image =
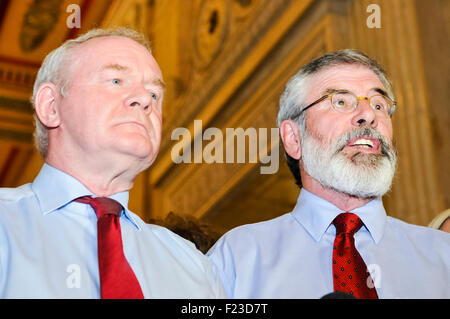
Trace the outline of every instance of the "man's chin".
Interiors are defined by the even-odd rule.
[[[119,141],[115,144],[115,148],[117,152],[134,158],[139,161],[148,163],[149,167],[153,163],[156,157],[157,151],[158,150],[154,151],[155,147],[147,141],[143,140],[132,139],[134,140],[123,141]]]
[[[380,197],[387,193],[390,189],[395,170],[384,156],[372,154],[354,154],[353,158],[350,159],[345,156],[340,156],[336,157],[325,165],[321,165],[313,167],[305,168],[309,175],[318,181],[322,186],[353,197],[366,198]]]

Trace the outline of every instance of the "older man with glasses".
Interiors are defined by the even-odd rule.
[[[289,81],[280,99],[278,122],[288,164],[301,190],[294,211],[268,221],[238,227],[225,234],[208,253],[209,258],[217,265],[228,296],[232,298],[319,298],[333,292],[339,297],[364,298],[450,298],[450,235],[429,228],[412,225],[388,216],[383,206],[382,196],[389,191],[396,168],[397,156],[393,141],[392,118],[396,105],[390,82],[381,66],[375,60],[356,50],[343,50],[324,55],[301,68]]]

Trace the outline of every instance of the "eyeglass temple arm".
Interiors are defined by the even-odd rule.
[[[328,94],[323,96],[317,100],[313,102],[301,110],[300,111],[299,113],[292,117],[290,118],[293,119],[294,119],[298,117],[305,111],[309,108],[324,100],[330,96],[330,94]]]

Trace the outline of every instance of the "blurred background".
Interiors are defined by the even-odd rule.
[[[146,220],[163,219],[170,213],[189,216],[211,225],[221,233],[237,225],[265,220],[291,211],[300,192],[286,165],[283,150],[279,149],[279,168],[276,174],[260,175],[261,162],[250,163],[248,153],[246,163],[226,164],[190,163],[174,164],[170,152],[178,140],[170,139],[174,128],[183,127],[191,131],[191,143],[202,138],[202,131],[194,130],[194,120],[201,120],[203,131],[209,127],[219,128],[225,136],[226,128],[275,128],[279,97],[286,82],[303,65],[326,52],[346,48],[359,49],[378,60],[392,78],[398,104],[393,120],[396,143],[399,155],[398,171],[391,191],[383,200],[389,215],[415,224],[426,225],[439,213],[450,206],[450,144],[447,140],[450,136],[450,73],[448,60],[450,56],[450,0],[134,0],[0,0],[0,187],[14,187],[33,181],[43,163],[33,144],[33,113],[29,99],[36,74],[44,57],[67,39],[74,38],[94,27],[128,26],[146,34],[152,42],[154,56],[159,63],[168,87],[164,101],[162,142],[157,163],[139,175],[131,192],[130,209]],[[276,152],[279,140],[271,141],[269,148]],[[78,12],[80,25],[76,26]]]

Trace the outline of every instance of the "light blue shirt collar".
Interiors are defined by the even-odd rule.
[[[82,196],[95,196],[92,192],[85,187],[82,183],[72,176],[45,163],[38,175],[33,182],[31,186],[38,200],[42,214],[45,215],[51,213],[71,202],[75,199]],[[117,201],[124,207],[123,211],[126,218],[128,220],[139,230],[141,229],[134,219],[131,213],[128,209],[129,191],[124,191],[108,196],[108,197]]]
[[[292,213],[294,217],[318,243],[336,216],[344,212],[326,200],[304,189],[302,189],[298,198],[297,203]],[[378,244],[383,235],[387,217],[381,198],[377,197],[366,204],[351,211],[360,217],[375,243]]]

